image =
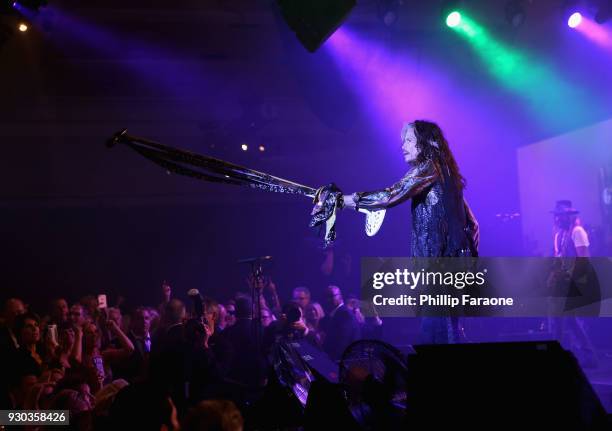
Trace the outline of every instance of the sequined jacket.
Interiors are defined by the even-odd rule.
[[[382,190],[356,193],[355,200],[358,208],[373,209],[390,208],[411,198],[412,204],[412,246],[411,255],[419,257],[478,256],[478,224],[470,208],[464,198],[462,190],[456,186],[447,169],[443,167],[441,173],[437,172],[432,162],[428,162],[412,167],[406,175],[393,185]]]

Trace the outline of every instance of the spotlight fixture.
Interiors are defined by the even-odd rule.
[[[6,41],[15,31],[15,29],[22,33],[28,31],[34,17],[39,13],[39,9],[47,5],[47,0],[0,0],[0,15],[7,16],[10,23],[5,25],[6,29],[2,42]]]
[[[581,22],[583,17],[582,14],[586,7],[585,1],[581,0],[564,0],[561,4],[562,18],[563,22],[567,24],[571,28],[576,28]]]
[[[48,4],[46,0],[10,0],[7,2],[6,0],[2,0],[5,6],[7,6],[14,11],[23,16],[27,18],[31,18],[39,13],[40,8],[44,7]],[[3,9],[7,9],[4,6]]]
[[[246,143],[242,143],[241,145],[241,149],[244,151],[247,151],[248,149],[248,145]]]
[[[259,146],[258,148],[260,152],[264,152],[265,150],[265,149],[264,145],[259,145]]]
[[[461,16],[460,12],[456,11],[451,11],[446,18],[446,25],[451,28],[453,28],[457,26],[461,23]]]
[[[576,28],[582,21],[582,16],[580,12],[573,12],[568,19],[567,23],[570,28]]]
[[[38,9],[47,5],[49,3],[45,0],[17,0],[13,2],[12,3],[15,8],[16,6],[14,5],[20,5],[27,8],[34,10],[38,10]]]
[[[463,9],[464,3],[462,0],[447,0],[443,2],[441,9],[441,18],[443,19],[447,26],[452,28],[457,27],[461,23],[462,19],[461,13]]]
[[[512,27],[517,28],[523,25],[525,21],[526,17],[525,7],[524,9],[522,0],[511,0],[506,3],[505,10],[505,16],[506,20]]]

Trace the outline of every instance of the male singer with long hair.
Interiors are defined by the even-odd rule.
[[[360,192],[343,196],[345,207],[357,209],[363,208],[372,210],[392,207],[410,199],[412,211],[412,246],[411,255],[415,257],[466,257],[478,255],[479,230],[477,221],[463,196],[465,183],[448,143],[438,125],[427,121],[418,120],[405,125],[401,133],[403,155],[410,168],[406,175],[393,185],[382,190],[367,192]],[[457,318],[422,318],[422,343],[451,343],[457,341],[458,333]]]

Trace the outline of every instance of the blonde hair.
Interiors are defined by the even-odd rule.
[[[311,308],[312,308],[316,309],[318,317],[319,322],[325,315],[324,311],[321,305],[317,302],[312,302],[307,305],[305,311],[304,309],[304,314],[306,322],[309,323],[309,321],[307,311]]]

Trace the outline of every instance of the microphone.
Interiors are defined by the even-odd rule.
[[[236,262],[239,263],[251,263],[263,261],[268,260],[272,260],[272,256],[262,256],[258,257],[253,257],[240,259]]]
[[[124,129],[120,131],[115,133],[112,137],[107,140],[106,143],[107,148],[111,148],[114,146],[119,142],[126,136],[127,136],[127,129]]]

